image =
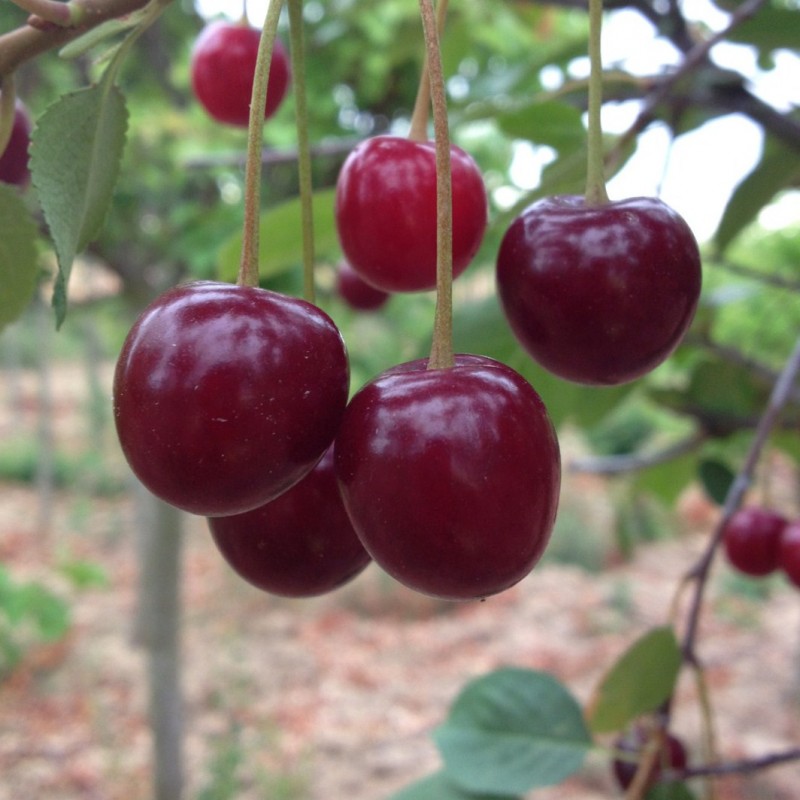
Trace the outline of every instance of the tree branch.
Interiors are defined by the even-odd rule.
[[[800,760],[800,748],[792,748],[786,751],[773,753],[761,757],[711,764],[699,765],[680,770],[664,771],[664,780],[683,780],[700,777],[721,776],[750,773]]]

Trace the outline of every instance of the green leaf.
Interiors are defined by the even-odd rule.
[[[0,330],[20,316],[34,296],[38,277],[38,269],[36,245],[37,227],[19,194],[13,187],[0,182]]]
[[[390,800],[521,800],[516,796],[466,792],[461,789],[449,780],[444,772],[437,772],[418,781],[391,796]]]
[[[513,110],[500,113],[496,116],[497,124],[504,133],[511,137],[528,140],[536,144],[548,145],[560,151],[582,149],[585,145],[586,131],[582,122],[581,110],[574,106],[554,101],[544,101],[530,104]]]
[[[800,41],[800,16],[795,8],[787,8],[765,5],[758,13],[734,27],[729,33],[727,37],[730,41],[755,45],[760,51],[770,51],[778,49],[796,50]]]
[[[735,473],[725,464],[715,459],[708,458],[701,460],[698,466],[698,476],[707,495],[718,505],[723,505],[726,499],[729,490],[735,478]]]
[[[32,180],[37,190],[44,214],[54,242],[59,268],[53,299],[58,326],[66,316],[67,287],[74,258],[100,230],[112,198],[125,142],[127,123],[127,111],[124,97],[117,87],[104,82],[63,96],[45,111],[38,121],[32,137],[31,152]]]
[[[637,471],[634,480],[634,485],[639,489],[650,493],[663,503],[671,506],[686,486],[696,478],[697,457],[693,452]]]
[[[262,279],[270,279],[302,264],[302,223],[300,198],[296,197],[278,204],[263,213],[259,223],[259,272]],[[327,189],[314,193],[312,202],[315,252],[317,257],[324,255],[329,256],[339,251],[334,212],[335,189]],[[218,272],[220,280],[233,282],[237,278],[242,247],[242,234],[238,233],[229,240],[220,251]]]
[[[645,800],[696,800],[696,795],[688,787],[685,783],[679,782],[672,782],[658,784],[650,789],[645,796]]]
[[[557,784],[579,769],[592,742],[577,701],[553,676],[542,672],[510,667],[498,669],[469,683],[456,698],[446,722],[432,734],[444,760],[446,776],[454,783],[466,791],[511,795],[524,793],[535,787]]]
[[[672,627],[664,626],[652,629],[637,640],[610,669],[597,689],[590,709],[589,722],[591,730],[596,733],[607,733],[621,730],[638,717],[656,710],[673,692],[681,664],[681,652]]]
[[[721,255],[733,240],[780,191],[793,185],[800,177],[800,159],[797,152],[770,138],[765,145],[761,160],[756,166],[737,186],[728,202],[712,240]]]

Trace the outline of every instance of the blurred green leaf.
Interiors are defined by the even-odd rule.
[[[797,9],[767,4],[760,8],[758,13],[745,20],[731,30],[727,38],[733,42],[755,45],[760,51],[769,51],[780,49],[797,50],[800,39],[800,14]]]
[[[460,693],[453,704],[446,722],[434,731],[434,738],[445,764],[445,773],[451,781],[467,791],[511,795],[524,793],[536,787],[557,784],[579,769],[592,743],[579,705],[570,692],[555,678],[547,673],[507,666],[471,681]]]
[[[294,268],[300,270],[302,262],[302,231],[301,202],[298,196],[275,205],[262,214],[259,225],[259,269],[261,278],[267,280]],[[336,231],[334,209],[335,189],[326,189],[313,193],[313,216],[315,252],[317,258],[334,256],[338,251],[338,236]],[[220,280],[234,282],[238,274],[242,245],[242,233],[237,233],[221,249],[218,261],[218,275]]]
[[[589,726],[596,733],[609,733],[622,730],[638,717],[656,710],[673,692],[681,664],[681,651],[672,628],[664,626],[650,630],[631,645],[606,674],[595,693],[589,712]]]
[[[571,151],[580,149],[585,145],[586,133],[582,120],[582,113],[577,107],[556,101],[542,101],[533,103],[511,111],[501,112],[496,115],[497,124],[504,133],[510,137],[528,140],[535,144],[549,145],[559,151]]]
[[[392,795],[389,800],[521,800],[516,796],[466,792],[451,782],[443,771],[432,774],[422,779]]]
[[[709,498],[719,505],[723,505],[725,501],[731,485],[735,479],[735,473],[725,464],[717,459],[702,459],[698,465],[698,476],[703,487]]]
[[[38,228],[15,187],[0,182],[0,330],[20,316],[34,297],[39,272],[36,246]]]

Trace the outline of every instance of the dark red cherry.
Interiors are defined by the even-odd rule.
[[[155,495],[182,509],[202,516],[221,516],[248,511],[277,497],[307,474],[332,442],[343,414],[348,394],[349,370],[345,345],[337,328],[326,314],[308,302],[266,290],[214,282],[193,282],[173,288],[159,297],[143,312],[128,334],[117,363],[113,388],[115,421],[122,449],[134,473]]]
[[[781,536],[788,521],[780,514],[762,507],[752,506],[738,509],[726,524],[723,533],[723,546],[728,559],[732,566],[744,574],[755,577],[767,575],[774,571],[779,565]]]
[[[362,142],[350,153],[341,170],[337,181],[335,210],[338,234],[345,257],[360,276],[371,285],[388,292],[413,292],[433,289],[436,284],[436,182],[435,147],[433,142],[420,142],[397,136],[381,135]],[[453,222],[453,275],[458,276],[465,270],[480,246],[487,223],[487,197],[481,173],[471,156],[453,144],[451,151]]]
[[[241,23],[234,23],[220,20],[208,24],[200,33],[193,47],[190,64],[192,85],[197,98],[214,119],[230,125],[244,127],[248,126],[255,69],[261,31]],[[280,40],[276,39],[274,43],[267,87],[265,118],[269,118],[276,112],[287,92],[290,80],[290,66],[287,52]]]
[[[497,285],[501,303],[512,330],[527,352],[546,369],[565,379],[583,384],[610,385],[631,381],[654,369],[675,350],[693,318],[701,290],[701,263],[697,243],[687,224],[678,214],[658,199],[640,197],[599,205],[587,205],[581,196],[558,196],[535,202],[513,221],[502,240],[497,259]]]
[[[209,524],[214,541],[224,558],[243,579],[266,592],[287,597],[308,597],[327,593],[350,581],[366,567],[370,558],[357,536],[343,504],[333,469],[333,450],[331,446],[317,465],[309,474],[287,491],[271,502],[244,514],[210,519]]]
[[[30,141],[31,123],[29,115],[25,107],[21,102],[17,100],[11,134],[8,144],[0,157],[0,181],[22,187],[26,186],[30,180],[28,148]]]
[[[560,460],[557,439],[543,403],[530,384],[508,366],[482,356],[458,355],[454,368],[426,370],[427,360],[410,362],[388,370],[357,392],[349,404],[335,442],[335,467],[347,511],[367,551],[385,571],[410,588],[435,597],[454,600],[482,598],[507,589],[527,575],[540,558],[550,536],[556,512],[560,482]]]
[[[672,734],[667,733],[663,736],[660,751],[646,779],[645,789],[652,788],[658,780],[663,770],[668,768],[678,770],[686,768],[688,761],[687,752],[681,740]],[[641,727],[634,727],[617,741],[615,748],[624,753],[628,753],[632,756],[641,756],[647,742],[647,733]],[[612,770],[618,784],[623,790],[627,789],[633,781],[638,769],[638,762],[634,759],[630,760],[618,758],[613,761]]]
[[[792,584],[800,589],[800,520],[793,520],[784,527],[781,535],[778,561],[780,567]]]
[[[384,291],[374,287],[364,281],[347,262],[343,261],[338,265],[336,277],[336,289],[339,296],[353,309],[359,311],[374,311],[383,307],[388,301],[391,295]]]

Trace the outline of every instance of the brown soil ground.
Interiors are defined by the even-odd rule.
[[[607,667],[641,631],[664,622],[679,579],[700,553],[714,519],[714,509],[692,492],[680,504],[679,536],[639,548],[633,561],[615,564],[610,543],[608,566],[597,573],[547,562],[515,588],[483,603],[447,605],[419,597],[390,581],[373,566],[341,591],[317,600],[291,601],[271,598],[244,584],[220,561],[201,519],[185,519],[183,653],[186,731],[187,798],[253,800],[384,800],[397,788],[437,768],[439,761],[429,734],[466,680],[508,663],[552,672],[585,703]],[[0,560],[18,580],[39,579],[69,600],[74,620],[69,636],[56,644],[35,644],[15,671],[0,684],[0,800],[57,798],[61,800],[144,800],[150,796],[151,745],[148,729],[144,654],[130,642],[137,584],[135,508],[129,494],[101,500],[68,488],[55,493],[51,515],[40,515],[41,495],[23,485],[0,484]],[[722,562],[715,569],[701,629],[700,654],[707,668],[720,754],[725,759],[751,758],[800,745],[799,691],[800,596],[780,580],[760,599],[739,592]],[[747,776],[717,781],[716,800],[796,800],[800,795],[800,761]],[[54,434],[59,448],[81,447],[85,401],[80,371],[55,372]],[[532,793],[537,800],[616,798],[605,759],[598,752],[570,784]],[[608,487],[599,480],[566,476],[563,502],[589,505],[597,530],[587,526],[586,536],[608,536]],[[36,427],[36,383],[33,375],[17,375],[13,409],[0,418],[0,442]],[[687,742],[695,760],[702,758],[697,694],[688,674],[681,682],[674,715],[674,728]],[[108,585],[76,592],[54,568],[65,555],[100,564],[108,577]],[[234,790],[209,793],[225,757],[238,761]]]

